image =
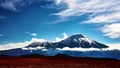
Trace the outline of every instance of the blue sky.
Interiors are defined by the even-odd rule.
[[[34,38],[39,39],[44,39],[50,41],[56,40],[54,39],[57,37],[63,38],[61,34],[65,33],[66,34],[69,36],[74,34],[79,33],[83,34],[99,42],[106,44],[115,44],[120,43],[120,1],[116,0],[110,0],[108,1],[102,0],[60,0],[0,0],[0,42],[1,46],[3,46],[12,43],[21,43],[27,41],[29,41]]]

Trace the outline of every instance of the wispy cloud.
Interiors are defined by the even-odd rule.
[[[1,1],[0,6],[6,9],[13,11],[18,11],[22,8],[31,4],[35,1],[33,0],[3,0],[5,1]]]
[[[84,23],[97,23],[101,24],[102,22],[102,24],[115,23],[117,22],[117,24],[120,20],[120,12],[112,12],[110,13],[106,13],[100,14],[96,15],[98,14],[92,15],[90,16],[88,21],[84,21]]]
[[[102,30],[100,31],[102,31],[104,36],[107,36],[111,38],[120,38],[120,36],[111,37],[111,34],[112,36],[113,32],[115,33],[113,34],[118,35],[118,32],[114,32],[114,30],[112,33],[108,32],[111,31],[112,31],[113,27],[109,27],[108,25],[110,25],[120,23],[120,1],[118,0],[108,0],[110,1],[106,0],[3,0],[5,1],[0,1],[0,6],[6,9],[8,9],[12,11],[19,11],[19,9],[20,9],[31,4],[36,2],[47,1],[54,1],[55,3],[56,4],[51,3],[53,4],[48,4],[45,6],[41,5],[45,8],[62,8],[62,10],[56,13],[53,13],[53,15],[55,15],[59,17],[59,19],[52,23],[54,24],[59,23],[70,20],[69,18],[71,18],[73,16],[81,16],[87,14],[88,14],[86,18],[88,19],[82,22],[79,23],[84,23],[91,24],[89,23],[99,24],[103,24]],[[104,28],[107,28],[108,26],[109,30],[109,31],[106,31],[105,30]],[[38,35],[34,33],[33,36],[34,36]],[[4,18],[2,17],[0,17],[0,18]]]
[[[116,23],[112,24],[106,25],[105,26],[101,28],[101,30],[104,34],[105,36],[109,36],[111,38],[119,38],[120,36],[120,23]]]
[[[66,4],[67,6],[67,8],[66,9],[54,14],[55,15],[59,16],[61,19],[61,17],[65,18],[65,17],[69,18],[67,17],[77,16],[81,16],[87,14],[88,14],[87,18],[88,19],[82,22],[79,23],[90,23],[99,24],[103,24],[103,27],[100,28],[102,28],[102,32],[106,34],[103,35],[108,36],[111,38],[120,38],[119,34],[120,32],[119,27],[118,29],[119,25],[118,25],[117,29],[115,26],[117,26],[116,23],[117,25],[120,21],[120,1],[116,0],[108,0],[110,1],[104,0],[83,0],[85,1],[81,0],[55,0],[55,3],[58,5],[62,3]],[[114,34],[115,36],[112,35]]]
[[[5,1],[0,1],[0,6],[6,9],[17,12],[18,11],[25,7],[35,3],[46,2],[53,2],[55,0],[3,0]],[[40,4],[41,7],[45,8],[49,7],[47,8],[52,8],[56,6],[54,6],[55,4],[50,5],[52,4],[44,6]]]
[[[110,1],[102,0],[84,0],[86,1],[80,0],[56,0],[56,4],[59,4],[64,3],[68,5],[68,8],[64,10],[57,13],[56,14],[56,15],[65,16],[74,16],[79,15],[80,16],[87,13],[94,13],[91,15],[95,14],[94,15],[98,14],[102,13],[101,14],[105,12],[109,13],[110,12],[115,12],[113,13],[119,12],[120,8],[119,10],[119,6],[120,2],[116,0],[108,0]]]
[[[25,33],[31,36],[38,36],[36,35],[38,34],[34,33],[27,32]]]
[[[1,4],[2,7],[10,10],[16,11],[16,6],[10,1],[6,1],[6,2]]]
[[[0,22],[4,22],[7,18],[3,16],[0,16]]]
[[[63,35],[63,38],[56,37],[56,40],[54,41],[59,42],[64,39],[68,38],[68,36],[65,32],[61,35]]]

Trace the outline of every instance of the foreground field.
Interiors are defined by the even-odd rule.
[[[87,58],[77,58],[73,57],[61,56],[52,57],[38,56],[31,56],[27,57],[29,56],[25,57],[26,56],[22,57],[12,57],[0,56],[0,68],[120,68],[120,61],[111,59],[103,59]]]

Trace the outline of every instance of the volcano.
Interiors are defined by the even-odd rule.
[[[77,47],[78,49],[78,47],[85,48],[107,48],[108,46],[100,43],[87,37],[87,36],[80,34],[75,34],[77,35],[73,35],[59,42],[35,42],[27,46],[26,47],[26,48],[33,47],[35,48],[36,47],[51,48],[62,48],[66,47],[73,48]]]

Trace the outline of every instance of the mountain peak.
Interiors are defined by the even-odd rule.
[[[78,42],[84,41],[90,43],[88,44],[94,43],[94,41],[86,36],[81,34],[77,34],[73,35],[67,38],[66,40]]]
[[[77,38],[81,38],[85,37],[85,35],[79,34],[75,34],[69,37],[72,37]]]

